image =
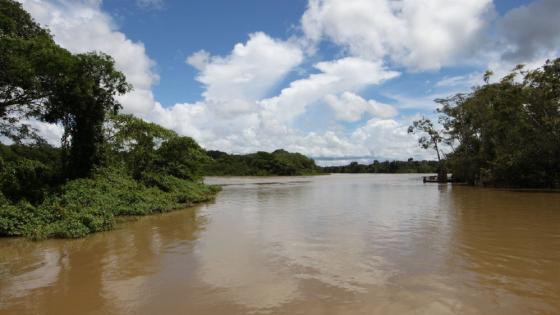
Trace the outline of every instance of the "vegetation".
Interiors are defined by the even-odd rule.
[[[271,153],[264,152],[242,155],[232,155],[219,151],[208,151],[208,155],[211,157],[211,161],[205,165],[205,174],[213,176],[266,176],[277,175],[282,176],[305,175],[316,175],[322,173],[321,169],[317,166],[313,160],[299,153],[291,153],[284,150],[277,150]]]
[[[415,161],[411,158],[407,161],[386,161],[382,162],[375,160],[372,164],[366,165],[353,162],[348,165],[342,166],[335,166],[323,167],[323,170],[328,173],[433,173],[437,172],[439,165],[437,161]]]
[[[10,236],[25,236],[37,239],[49,237],[64,237],[69,238],[80,237],[90,233],[107,230],[114,227],[117,216],[128,215],[143,215],[169,211],[173,209],[181,208],[193,203],[211,200],[217,188],[204,185],[198,182],[184,180],[168,175],[163,175],[157,178],[158,186],[151,186],[133,179],[124,168],[108,168],[97,171],[92,177],[69,181],[51,193],[45,195],[42,201],[33,203],[24,198],[17,202],[10,201],[4,195],[0,195],[0,234]]]
[[[115,97],[130,90],[124,75],[116,70],[112,58],[100,53],[72,54],[54,43],[49,32],[37,25],[19,3],[11,0],[0,0],[0,133],[4,141],[12,141],[11,145],[0,145],[0,236],[25,236],[35,238],[58,237],[78,237],[115,227],[116,217],[126,215],[142,215],[167,211],[211,199],[217,191],[216,187],[206,186],[201,182],[203,168],[210,160],[203,149],[191,138],[179,136],[174,132],[129,115],[118,115],[120,106]],[[49,146],[30,125],[33,120],[57,124],[65,129],[60,148]]]
[[[539,70],[525,71],[522,66],[516,67],[511,73],[496,83],[489,83],[490,72],[485,73],[485,84],[475,88],[470,93],[454,95],[448,98],[436,100],[442,107],[438,110],[446,144],[452,144],[451,153],[446,156],[446,163],[455,178],[471,184],[516,187],[539,188],[560,188],[560,58],[546,63]]]
[[[420,146],[425,149],[432,149],[436,152],[438,164],[437,173],[437,177],[439,182],[447,182],[447,172],[444,165],[442,158],[442,153],[440,149],[441,143],[446,141],[444,137],[442,137],[442,132],[438,131],[430,120],[423,117],[422,119],[413,122],[413,123],[408,129],[408,133],[417,134],[421,134],[418,140]]]

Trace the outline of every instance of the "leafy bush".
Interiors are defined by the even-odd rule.
[[[59,193],[51,195],[44,200],[40,205],[34,206],[27,202],[11,203],[2,195],[0,202],[0,235],[11,236],[25,236],[37,239],[52,237],[74,238],[81,237],[90,233],[108,230],[114,227],[116,216],[129,215],[144,215],[165,212],[184,207],[198,202],[207,201],[213,198],[218,188],[200,183],[181,179],[167,175],[154,177],[154,185],[150,187],[136,181],[123,169],[112,168],[100,170],[91,178],[73,180],[62,186]],[[159,188],[166,187],[165,191]]]

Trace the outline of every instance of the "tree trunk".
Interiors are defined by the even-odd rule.
[[[434,141],[434,144],[437,155],[439,167],[438,166],[438,171],[437,178],[438,182],[442,183],[447,182],[447,172],[441,160],[441,158],[438,146],[436,141]]]

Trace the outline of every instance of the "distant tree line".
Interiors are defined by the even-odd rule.
[[[205,165],[204,172],[206,175],[221,176],[267,176],[274,175],[283,176],[306,175],[312,175],[321,173],[321,169],[315,164],[314,160],[298,153],[291,153],[280,149],[271,153],[265,152],[259,152],[241,155],[229,154],[219,151],[208,151],[211,161]]]
[[[560,59],[547,61],[541,68],[528,71],[521,65],[496,83],[490,83],[491,72],[487,72],[484,77],[485,84],[474,88],[471,92],[458,94],[447,98],[436,100],[441,106],[438,110],[441,129],[437,130],[430,122],[430,127],[419,131],[416,127],[429,120],[424,118],[410,127],[424,134],[420,142],[425,148],[434,148],[433,144],[447,144],[450,152],[442,163],[442,168],[446,168],[458,180],[478,185],[536,188],[560,188]],[[426,135],[437,134],[426,147],[422,142]]]
[[[327,173],[436,173],[439,165],[437,161],[416,161],[411,158],[406,161],[385,161],[381,162],[375,159],[371,164],[360,164],[357,162],[351,162],[350,164],[342,166],[331,166],[323,167],[322,170]]]

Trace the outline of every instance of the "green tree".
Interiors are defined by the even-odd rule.
[[[137,180],[142,178],[144,173],[154,167],[153,163],[157,160],[156,150],[162,143],[178,135],[174,132],[164,128],[156,124],[148,122],[129,114],[116,114],[109,117],[104,130],[105,137],[107,141],[108,149],[112,154],[113,164],[122,159],[130,171],[132,176]]]
[[[21,123],[21,119],[35,118],[51,123],[59,123],[64,127],[65,131],[62,143],[67,150],[66,168],[68,177],[72,178],[89,176],[93,167],[103,161],[102,147],[103,141],[102,125],[107,111],[116,111],[121,107],[114,96],[128,92],[132,88],[126,82],[124,75],[115,69],[114,62],[110,56],[99,53],[91,53],[74,55],[55,44],[47,30],[40,27],[22,8],[20,4],[11,0],[0,0],[0,133],[18,142],[27,137],[33,137],[34,133],[28,124]]]
[[[436,153],[439,166],[438,173],[438,181],[447,181],[447,173],[444,166],[442,159],[443,152],[442,154],[440,147],[442,143],[445,139],[442,135],[443,132],[436,129],[430,119],[424,118],[421,119],[413,122],[413,123],[408,129],[408,133],[417,134],[421,135],[418,140],[420,146],[425,149],[433,149]]]
[[[161,144],[161,145],[156,152],[157,157],[155,163],[155,171],[170,175],[181,179],[194,180],[198,180],[202,178],[203,172],[203,165],[209,162],[209,158],[205,151],[190,137],[181,137],[177,136],[169,139]]]
[[[474,88],[472,92],[467,94],[460,94],[438,101],[441,105],[441,120],[447,135],[455,142],[459,144],[455,151],[447,157],[449,166],[456,177],[472,184],[529,187],[558,187],[560,179],[560,59],[548,62],[541,68],[527,72],[520,64],[512,72],[496,83],[489,83],[489,75],[485,76],[485,85]]]
[[[10,0],[0,0],[0,134],[18,142],[26,138],[33,138],[38,139],[32,128],[28,124],[21,121],[22,118],[36,117],[42,109],[41,107],[47,98],[55,91],[55,87],[68,71],[67,66],[72,58],[69,52],[55,44],[48,31],[40,27],[22,7],[20,3]]]
[[[45,111],[41,118],[45,121],[51,123],[60,123],[64,128],[64,135],[61,143],[67,151],[67,171],[70,178],[83,177],[89,176],[94,166],[103,164],[104,155],[103,148],[104,141],[103,126],[107,113],[116,113],[121,106],[116,99],[117,95],[123,94],[131,90],[131,86],[127,83],[124,75],[115,69],[114,62],[110,56],[100,53],[76,54],[72,63],[71,70],[49,98],[45,105]]]

